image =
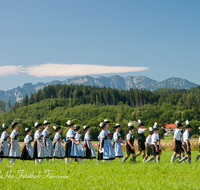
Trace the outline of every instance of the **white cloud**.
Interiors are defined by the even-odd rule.
[[[26,72],[22,66],[21,65],[17,66],[12,65],[8,66],[4,65],[6,66],[0,66],[0,76],[5,76],[15,74],[17,74],[21,72]]]
[[[58,64],[48,63],[46,64],[28,67],[27,70],[28,75],[39,77],[52,76],[62,76],[64,77],[78,75],[85,75],[100,74],[104,74],[121,73],[134,72],[141,71],[149,69],[150,68],[144,67],[135,67],[115,66],[110,66],[94,65],[74,64]]]
[[[47,64],[31,66],[26,68],[21,66],[0,66],[0,76],[4,76],[8,75],[21,73],[25,73],[31,76],[40,77],[46,77],[48,76],[53,77],[60,76],[64,77],[78,75],[76,76],[84,75],[105,74],[123,73],[132,72],[143,71],[149,69],[148,67],[136,67],[116,66],[112,66],[94,65],[74,64],[61,64],[47,63]]]

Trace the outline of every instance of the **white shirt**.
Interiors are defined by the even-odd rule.
[[[28,135],[26,135],[26,137],[24,139],[24,144],[29,143],[30,143],[30,142],[32,139],[32,137]]]
[[[56,138],[58,141],[59,139],[62,140],[60,139],[61,137],[60,133],[56,132],[55,137],[54,135],[54,140],[53,140],[55,144],[56,140],[55,142]]]
[[[154,145],[154,142],[156,142],[156,145],[158,140],[159,140],[157,134],[155,133],[154,132],[152,136],[151,139],[152,137],[151,145]]]
[[[182,137],[181,139],[182,135],[181,130],[179,129],[175,129],[174,135],[173,139],[174,137],[176,140],[181,141]]]
[[[129,132],[126,137],[127,140],[130,140],[132,136],[133,139],[133,135],[129,130]]]
[[[48,130],[44,129],[42,133],[42,134],[45,138],[48,137],[50,132]]]
[[[77,133],[75,135],[75,140],[80,141],[81,141],[80,138],[81,138],[81,134]]]
[[[107,137],[107,135],[106,131],[102,130],[99,135],[100,139],[102,139],[103,137],[103,139]]]
[[[86,140],[90,141],[90,136],[87,132],[84,137],[84,145],[86,142]]]
[[[143,129],[139,128],[138,131],[139,134],[141,134],[145,132],[145,129]]]
[[[119,137],[121,137],[121,134],[117,132],[116,131],[113,135],[113,140],[115,141],[119,140]]]
[[[37,130],[34,135],[34,141],[35,141],[41,137],[42,135],[42,133]]]
[[[146,139],[146,144],[147,142],[150,146],[152,141],[152,136],[148,135]]]
[[[7,135],[9,134],[4,131],[1,136],[1,142],[2,142],[6,139],[7,142],[7,139],[6,138],[10,135]]]
[[[75,132],[71,129],[69,129],[66,135],[68,138],[73,138],[75,134]]]
[[[15,136],[19,135],[18,130],[17,132],[14,130],[13,130],[10,136],[10,138],[15,138]]]
[[[157,136],[158,142],[157,140],[157,145],[159,145],[160,137],[159,139],[159,134],[157,132]]]
[[[190,131],[186,130],[185,131],[183,134],[183,139],[185,143],[186,141],[187,139],[190,144],[190,139],[189,132]]]

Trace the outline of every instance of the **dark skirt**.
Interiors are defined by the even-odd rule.
[[[141,152],[141,151],[145,150],[145,142],[140,140],[138,140],[139,151]]]
[[[33,146],[34,150],[33,155],[33,159],[37,159],[38,158],[37,149],[37,141],[34,142],[34,148]]]
[[[26,148],[26,145],[25,145],[22,151],[21,158],[21,160],[33,160],[30,156]]]
[[[98,151],[98,155],[97,160],[103,160],[103,152],[101,153],[99,152],[100,142],[99,144]],[[104,139],[102,143],[102,149],[104,146]]]
[[[176,141],[176,149],[173,151],[177,153],[177,154],[185,152],[184,151],[184,150],[182,146],[182,142],[177,140]]]
[[[91,151],[88,147],[87,143],[85,144],[86,150],[86,156],[82,158],[87,159],[92,159],[91,156]]]
[[[187,155],[191,155],[191,148],[190,143],[188,143],[189,147],[189,151],[187,151],[187,145],[185,141],[184,144],[184,148],[187,154]]]
[[[132,150],[129,144],[127,143],[126,145],[127,155],[134,154],[135,154],[135,150]],[[134,146],[134,145],[133,144],[133,146]]]
[[[73,158],[78,158],[75,156],[71,156],[70,154],[72,146],[72,142],[73,141],[69,140],[66,142],[65,149],[65,158],[70,158],[68,157]]]

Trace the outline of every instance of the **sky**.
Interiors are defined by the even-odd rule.
[[[124,0],[73,0],[41,0],[28,1],[26,0],[10,0],[8,1],[0,1],[0,90],[6,90],[21,86],[25,83],[49,82],[53,80],[63,80],[77,76],[81,76],[88,75],[93,77],[104,76],[120,75],[124,77],[129,76],[145,76],[158,81],[161,81],[171,77],[177,77],[184,78],[195,83],[200,84],[200,79],[199,75],[200,67],[200,0],[195,0],[191,1],[185,0]]]

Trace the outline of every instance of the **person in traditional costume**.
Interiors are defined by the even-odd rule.
[[[133,133],[135,129],[135,128],[131,122],[129,122],[128,125],[129,131],[127,135],[126,136],[126,145],[127,155],[123,158],[122,163],[123,163],[130,157],[131,153],[133,157],[132,158],[130,161],[133,161],[131,162],[136,163],[136,157],[134,145],[134,140]]]
[[[46,153],[48,154],[44,157],[46,157],[46,160],[49,164],[49,158],[50,160],[53,156],[53,148],[51,138],[52,137],[50,131],[49,132],[50,126],[50,121],[49,123],[46,119],[44,122],[44,126],[45,128],[42,133],[43,137],[43,142],[46,148]]]
[[[186,122],[186,127],[185,127],[186,129],[184,133],[183,134],[184,148],[187,154],[187,156],[185,156],[178,161],[178,163],[180,163],[186,160],[187,159],[188,159],[188,163],[191,164],[191,149],[190,140],[190,136],[189,132],[191,131],[191,124],[190,126],[188,119]]]
[[[21,158],[22,162],[25,160],[33,160],[33,154],[34,150],[31,144],[32,140],[33,141],[31,136],[32,132],[30,128],[25,128],[25,132],[27,133],[26,137],[24,139],[24,146],[22,152]]]
[[[91,139],[90,134],[91,130],[89,126],[84,126],[83,128],[86,133],[85,133],[84,137],[84,141],[85,155],[83,158],[86,159],[90,159],[91,161],[96,158],[96,153],[92,143],[91,144]]]
[[[159,164],[160,160],[158,156],[160,154],[158,145],[157,144],[157,143],[159,140],[157,133],[158,135],[158,129],[156,125],[154,125],[153,128],[153,134],[151,138],[151,145],[152,157],[151,157],[147,160],[144,162],[147,163],[156,159],[157,157],[157,164]]]
[[[78,141],[77,149],[78,147],[78,154],[76,160],[78,159],[80,163],[82,163],[83,155],[84,157],[83,150],[83,146],[81,142],[81,139],[82,137],[80,133],[81,133],[81,131],[80,127],[75,125],[75,131],[74,129],[75,133],[75,139],[77,143]]]
[[[42,124],[41,124],[37,122],[34,125],[36,129],[36,131],[34,135],[34,146],[33,159],[35,160],[35,164],[39,163],[43,163],[44,158],[46,158],[47,153],[45,145],[43,141],[43,136],[41,132],[42,132]],[[37,160],[40,159],[39,161]]]
[[[78,158],[78,144],[79,144],[75,139],[75,134],[74,129],[75,131],[75,127],[74,123],[73,123],[69,120],[66,122],[69,128],[68,132],[67,130],[66,139],[65,152],[66,164],[70,163],[69,162],[69,159],[70,157],[72,162],[75,158]],[[79,163],[81,162],[78,159]]]
[[[53,128],[56,132],[55,137],[54,135],[53,146],[54,151],[53,154],[53,161],[55,161],[55,157],[57,159],[62,159],[63,163],[64,162],[65,154],[65,150],[61,143],[64,143],[65,142],[64,139],[63,140],[61,136],[62,128],[60,126],[56,127],[57,126],[53,126]]]
[[[182,134],[181,132],[182,128],[182,124],[177,121],[174,123],[177,125],[177,129],[175,129],[173,140],[173,146],[174,152],[171,158],[171,162],[172,164],[175,160],[178,153],[179,154],[180,151],[181,153],[181,160],[184,156],[184,150],[182,144]]]
[[[98,159],[97,157],[98,162],[97,163],[99,164],[101,160],[108,161],[111,163],[112,160],[116,158],[115,157],[112,145],[110,141],[108,139],[108,134],[106,132],[108,129],[108,124],[107,126],[105,122],[101,123],[100,122],[100,127],[102,130],[99,135],[100,139],[98,153]]]
[[[120,159],[123,158],[123,153],[122,149],[121,144],[122,143],[124,142],[121,137],[120,130],[120,125],[118,124],[116,124],[114,128],[115,128],[116,131],[113,135],[113,139],[114,143],[113,145],[116,159],[118,157],[121,163],[122,160]]]
[[[8,144],[9,140],[9,136],[8,131],[9,133],[9,127],[7,126],[3,123],[2,126],[3,130],[4,130],[1,136],[0,149],[0,163],[2,163],[3,158],[8,158],[9,152],[9,148]]]
[[[152,155],[151,143],[152,141],[153,128],[151,127],[149,127],[149,134],[146,139],[147,149],[146,155],[144,159],[143,160],[143,164],[145,162],[150,155]]]
[[[14,163],[15,165],[15,159],[20,159],[21,157],[19,142],[19,131],[18,133],[19,128],[19,124],[16,122],[15,121],[12,125],[13,130],[14,129],[11,134],[10,136],[11,140],[10,147],[9,155],[10,163]]]
[[[139,151],[136,155],[136,157],[140,155],[142,152],[143,154],[143,160],[145,157],[145,141],[146,141],[145,137],[144,132],[147,131],[147,128],[144,128],[144,124],[142,123],[140,119],[138,121],[139,126],[138,131],[138,147]]]

